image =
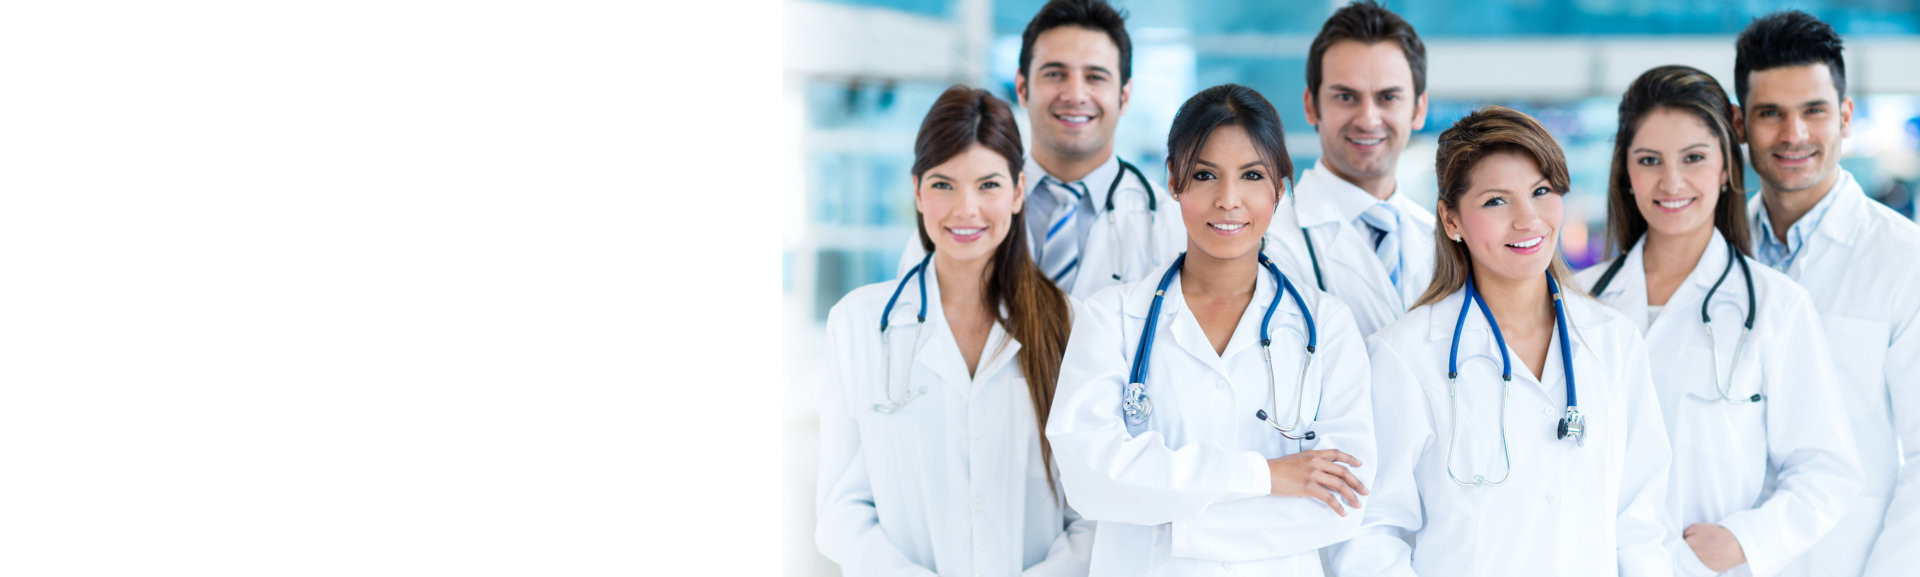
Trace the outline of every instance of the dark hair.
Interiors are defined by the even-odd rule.
[[[1720,85],[1707,73],[1688,66],[1670,65],[1651,69],[1637,78],[1627,90],[1618,109],[1618,120],[1608,188],[1608,251],[1621,255],[1648,230],[1648,222],[1633,199],[1628,169],[1628,155],[1639,128],[1653,111],[1661,109],[1690,113],[1699,119],[1717,139],[1719,152],[1725,160],[1725,185],[1719,193],[1713,222],[1726,240],[1744,254],[1750,254],[1743,179],[1744,161],[1739,147],[1740,139],[1733,129],[1733,107]]]
[[[1393,41],[1400,47],[1408,63],[1414,85],[1414,97],[1424,94],[1426,82],[1426,53],[1424,44],[1411,25],[1398,15],[1371,0],[1352,2],[1334,12],[1328,19],[1310,46],[1307,62],[1307,87],[1316,106],[1318,105],[1318,91],[1322,83],[1322,60],[1327,49],[1340,41],[1351,40],[1366,44]]]
[[[1753,20],[1737,37],[1734,70],[1736,90],[1743,106],[1750,95],[1749,73],[1781,67],[1820,64],[1825,64],[1830,72],[1839,100],[1846,98],[1845,65],[1842,55],[1844,47],[1841,37],[1827,24],[1802,10],[1777,11]]]
[[[1276,191],[1283,192],[1289,187],[1295,170],[1285,147],[1283,126],[1276,110],[1267,99],[1254,89],[1236,84],[1224,84],[1204,90],[1187,100],[1178,111],[1169,130],[1167,159],[1172,193],[1176,195],[1185,190],[1190,181],[1199,153],[1216,129],[1223,126],[1239,126],[1245,131],[1264,163],[1278,181]]]
[[[1485,106],[1461,119],[1440,135],[1436,163],[1439,193],[1435,206],[1457,215],[1460,201],[1471,186],[1470,173],[1475,165],[1493,155],[1503,153],[1518,153],[1535,161],[1553,193],[1564,194],[1570,191],[1570,179],[1563,151],[1549,132],[1535,119],[1514,109],[1501,106]],[[1431,283],[1415,306],[1438,302],[1462,287],[1472,272],[1472,257],[1464,243],[1451,242],[1444,226],[1435,226],[1436,264]],[[1573,280],[1572,272],[1557,247],[1548,269],[1566,293],[1583,294]]]
[[[1030,72],[1034,45],[1041,34],[1054,28],[1065,26],[1075,26],[1106,33],[1118,49],[1119,57],[1119,78],[1122,86],[1131,79],[1131,62],[1132,48],[1129,36],[1124,25],[1126,14],[1115,9],[1104,0],[1051,0],[1030,20],[1022,35],[1018,75],[1025,76]]]
[[[993,253],[984,284],[987,309],[1021,346],[1017,356],[1034,406],[1038,429],[1044,433],[1071,325],[1066,295],[1049,280],[1033,262],[1029,251],[1023,214],[1016,212],[1012,217],[1007,235]],[[1010,176],[1017,183],[1024,157],[1018,125],[1008,104],[983,90],[956,85],[942,93],[924,119],[915,141],[915,158],[911,169],[916,181],[929,170],[980,145],[1006,158]],[[1043,433],[1039,440],[1050,486],[1054,480],[1050,445]],[[935,250],[924,220],[916,211],[916,221],[922,246],[929,254]]]

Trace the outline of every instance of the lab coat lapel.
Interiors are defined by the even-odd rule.
[[[1792,278],[1801,279],[1807,272],[1808,263],[1818,263],[1843,262],[1826,256],[1827,251],[1846,250],[1840,247],[1851,247],[1855,242],[1855,238],[1869,217],[1866,197],[1851,173],[1842,169],[1840,178],[1828,194],[1837,195],[1814,235],[1809,237],[1809,243],[1795,259],[1788,273]]]
[[[937,275],[930,261],[924,274],[927,274],[927,321],[922,329],[918,348],[915,355],[916,364],[926,367],[947,386],[947,390],[964,395],[969,394],[971,381],[950,326],[944,316]]]
[[[1324,260],[1321,264],[1323,272],[1341,269],[1350,271],[1360,276],[1365,287],[1373,299],[1398,306],[1402,301],[1378,257],[1372,249],[1369,233],[1357,229],[1353,223],[1342,217],[1332,195],[1367,193],[1325,171],[1309,171],[1307,180],[1312,182],[1300,204],[1302,224],[1330,241],[1321,256]],[[1408,244],[1402,241],[1402,249]]]
[[[1400,225],[1400,244],[1402,255],[1402,282],[1400,288],[1402,313],[1409,304],[1416,302],[1427,287],[1423,279],[1431,279],[1435,265],[1434,236],[1429,232],[1436,227],[1435,216],[1426,208],[1420,206],[1396,191],[1391,200],[1398,209]]]
[[[1647,335],[1652,326],[1647,322],[1648,306],[1648,297],[1644,267],[1644,238],[1632,245],[1626,253],[1620,256],[1621,267],[1604,291],[1594,297],[1615,308],[1631,320],[1643,335]]]
[[[1187,306],[1180,280],[1176,278],[1169,284],[1162,307],[1163,316],[1160,320],[1161,326],[1167,327],[1176,345],[1183,353],[1218,373],[1223,373],[1221,361],[1222,356],[1214,352],[1210,341]]]

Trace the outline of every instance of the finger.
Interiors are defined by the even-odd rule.
[[[1332,461],[1344,463],[1350,466],[1357,467],[1361,466],[1361,462],[1356,458],[1351,455],[1334,449],[1319,451],[1322,456]]]
[[[1337,498],[1332,491],[1313,491],[1319,493],[1318,497],[1322,502],[1327,504],[1335,513],[1342,517],[1346,516],[1345,508],[1340,505]]]
[[[1354,507],[1358,507],[1360,503],[1358,497],[1347,485],[1344,480],[1333,474],[1325,472],[1316,473],[1315,480],[1329,489],[1337,492],[1344,497],[1348,505]]]
[[[1352,473],[1349,468],[1335,466],[1330,468],[1330,472],[1343,479],[1347,484],[1362,495],[1367,495],[1368,491],[1361,481]]]

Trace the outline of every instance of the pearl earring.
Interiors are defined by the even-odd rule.
[[[1455,242],[1461,242],[1461,236],[1457,233],[1451,235],[1451,239]]]

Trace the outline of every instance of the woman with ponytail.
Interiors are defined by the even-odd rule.
[[[1068,507],[1057,485],[1044,430],[1070,329],[1070,301],[1032,263],[1022,212],[1026,187],[1020,133],[1008,106],[984,90],[954,86],[941,95],[923,121],[916,140],[912,175],[920,241],[928,255],[899,279],[855,289],[832,308],[826,327],[833,375],[821,405],[821,463],[817,497],[816,546],[848,575],[1086,575],[1093,528]]]

